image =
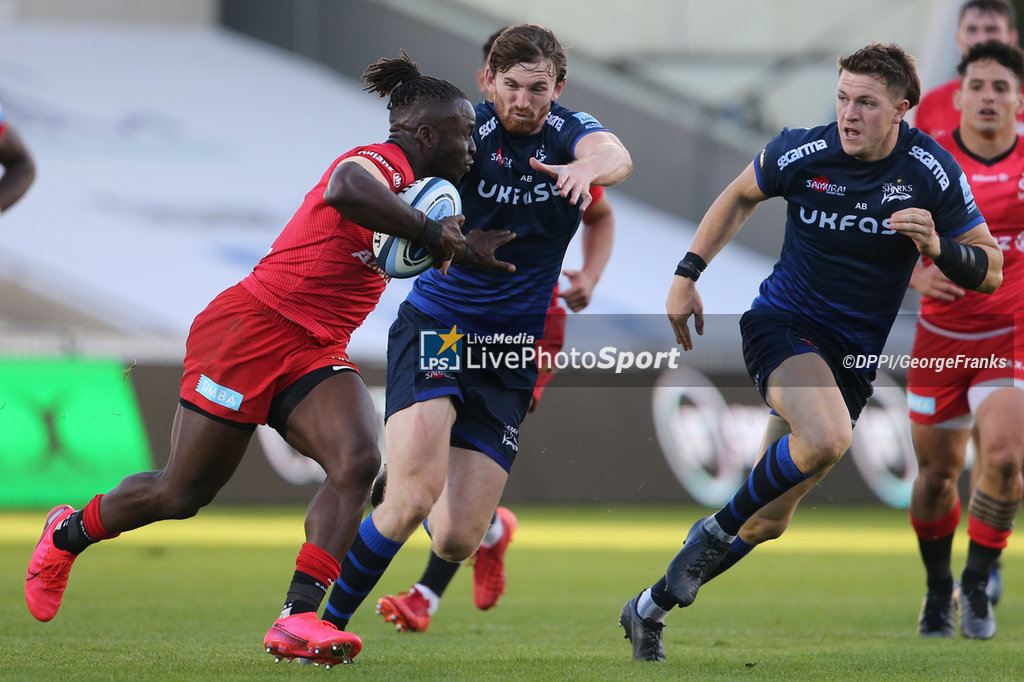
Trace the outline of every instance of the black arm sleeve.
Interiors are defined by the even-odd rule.
[[[975,289],[984,282],[988,269],[988,257],[983,248],[963,244],[947,237],[940,237],[940,255],[934,261],[941,271],[954,283],[967,289]]]

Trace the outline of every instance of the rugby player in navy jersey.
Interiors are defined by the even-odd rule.
[[[595,287],[610,257],[614,239],[615,219],[611,203],[600,184],[590,187],[592,202],[582,216],[582,267],[578,270],[564,270],[563,274],[570,280],[570,286],[562,291],[556,283],[547,312],[543,337],[537,341],[538,350],[553,358],[563,348],[567,311],[559,300],[563,298],[574,313],[583,310],[590,302]],[[428,561],[422,575],[408,591],[382,597],[377,602],[377,612],[402,632],[425,632],[438,608],[441,599],[462,564],[448,561],[429,551]],[[506,588],[505,554],[517,528],[517,518],[509,508],[498,506],[478,549],[468,561],[473,567],[472,591],[476,607],[482,611],[495,607]],[[506,26],[490,35],[482,46],[482,64],[476,75],[478,91],[491,98],[486,81],[488,60],[493,43]],[[545,388],[556,372],[553,363],[538,364],[538,378],[528,412],[536,411]],[[375,479],[371,500],[371,505],[378,506],[386,488],[386,464]]]
[[[343,629],[407,538],[425,520],[435,554],[449,561],[463,561],[477,549],[491,520],[518,449],[519,427],[529,407],[538,372],[535,361],[515,362],[543,333],[545,316],[566,249],[591,201],[590,185],[616,185],[633,171],[630,155],[618,138],[591,115],[564,108],[556,102],[565,84],[566,54],[553,32],[526,23],[503,30],[491,49],[486,80],[494,99],[476,105],[475,163],[460,185],[466,227],[510,229],[517,237],[496,252],[496,257],[516,265],[515,273],[487,277],[453,264],[445,276],[421,275],[401,307],[389,337],[385,434],[388,457],[388,484],[382,504],[365,518],[328,600],[324,618]],[[464,367],[421,371],[421,338],[445,341],[431,347],[431,354],[463,350]],[[485,345],[491,358],[500,353],[505,360],[482,367],[480,355],[469,357]]]
[[[710,261],[738,231],[760,202],[777,195],[788,201],[786,232],[780,258],[740,323],[744,359],[754,383],[773,412],[765,438],[765,452],[732,500],[716,513],[694,523],[680,552],[670,561],[664,577],[628,601],[619,616],[636,660],[665,661],[662,634],[665,618],[674,606],[689,606],[728,554],[733,564],[749,547],[738,536],[745,523],[761,510],[769,520],[792,513],[796,501],[848,450],[854,424],[872,391],[875,367],[863,361],[882,352],[919,254],[933,259],[949,279],[968,289],[989,293],[1001,284],[1002,255],[972,197],[968,180],[950,153],[902,120],[921,95],[913,59],[897,45],[873,44],[839,60],[835,123],[808,129],[784,129],[713,202],[677,270],[665,304],[671,324],[684,351],[694,347],[687,321],[692,317],[696,334],[703,333],[703,304],[694,283]]]

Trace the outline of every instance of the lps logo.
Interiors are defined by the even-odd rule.
[[[446,371],[455,372],[461,371],[462,365],[462,339],[465,335],[457,332],[457,327],[453,326],[450,330],[421,330],[419,340],[419,371],[428,372],[442,372]]]

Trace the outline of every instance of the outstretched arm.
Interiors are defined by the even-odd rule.
[[[633,165],[629,153],[621,142],[613,133],[606,131],[598,131],[587,134],[578,140],[575,151],[576,159],[569,164],[551,165],[543,163],[534,158],[530,159],[531,167],[556,179],[555,186],[560,195],[567,198],[574,204],[579,203],[580,211],[586,211],[591,202],[589,187],[593,184],[608,186],[618,184],[632,173]]]
[[[701,271],[735,235],[750,217],[758,203],[768,198],[758,186],[752,162],[715,200],[700,223],[687,255],[680,263],[671,285],[666,302],[666,310],[678,343],[682,345],[684,350],[691,350],[693,346],[687,322],[690,316],[694,316],[694,328],[698,335],[702,335],[704,326],[702,302],[695,285]]]

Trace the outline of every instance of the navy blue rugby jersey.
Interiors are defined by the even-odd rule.
[[[984,222],[962,169],[949,153],[928,136],[902,122],[896,147],[887,158],[870,162],[859,161],[843,152],[836,123],[809,129],[785,129],[771,141],[753,162],[760,190],[767,195],[784,197],[788,203],[786,229],[781,255],[770,276],[763,281],[752,307],[771,307],[795,314],[837,339],[845,353],[877,354],[882,350],[905,293],[918,253],[911,239],[888,228],[890,214],[907,207],[930,210],[939,235],[954,238]]]
[[[464,177],[459,187],[466,219],[462,229],[509,229],[517,237],[496,252],[497,258],[517,265],[513,274],[456,265],[450,267],[446,276],[432,269],[418,277],[407,299],[413,306],[445,323],[479,333],[522,332],[539,338],[543,333],[545,316],[553,288],[560,273],[565,251],[581,220],[581,210],[558,194],[553,177],[532,169],[528,160],[532,157],[549,164],[567,164],[575,159],[575,146],[584,135],[606,129],[591,115],[573,111],[554,102],[541,131],[529,136],[514,136],[505,131],[490,101],[476,105],[476,153],[471,171]]]

